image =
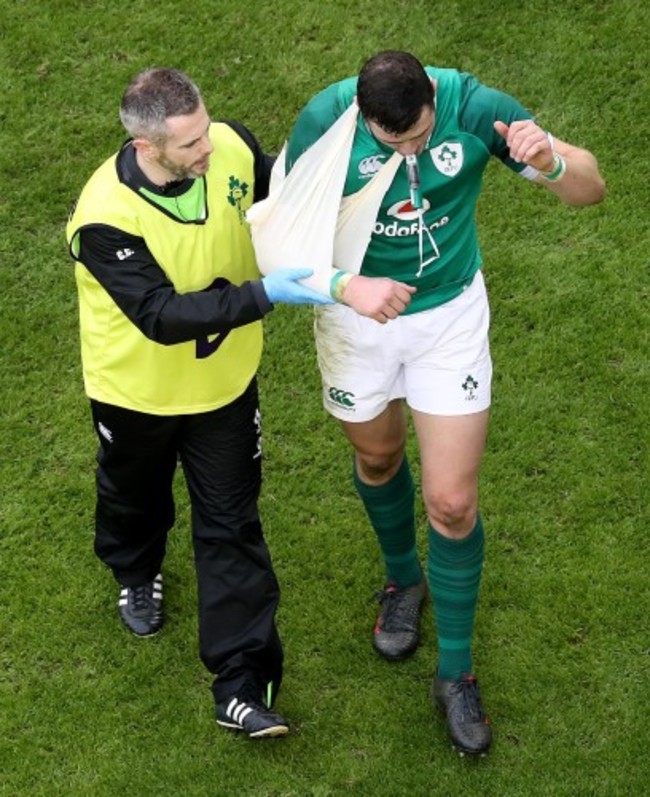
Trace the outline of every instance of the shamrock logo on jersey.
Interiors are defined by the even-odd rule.
[[[244,182],[240,182],[236,177],[231,175],[229,179],[229,194],[227,198],[229,203],[234,207],[236,207],[239,215],[240,223],[244,221],[244,211],[242,210],[241,203],[243,199],[248,193],[248,184]]]
[[[462,144],[451,142],[445,142],[429,151],[434,165],[438,171],[444,175],[451,177],[456,175],[461,169],[464,161],[464,156]]]

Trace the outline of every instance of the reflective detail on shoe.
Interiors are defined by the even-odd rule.
[[[489,719],[483,710],[479,687],[476,678],[470,674],[464,674],[458,679],[442,679],[436,676],[433,683],[432,696],[437,707],[445,713],[448,731],[453,745],[460,754],[485,755],[490,747],[492,739],[492,732]]]
[[[162,601],[163,595],[162,574],[158,574],[154,579],[153,584],[153,599],[156,600]]]
[[[419,583],[410,587],[400,589],[394,584],[387,584],[378,595],[381,607],[373,632],[373,646],[385,658],[392,661],[401,660],[411,655],[416,649],[419,643],[419,628],[420,616],[426,595],[426,584],[424,576]]]
[[[163,606],[163,583],[162,574],[159,573],[153,580],[142,585],[134,586],[121,586],[118,607],[120,617],[127,628],[140,637],[150,636],[158,632],[164,623]]]
[[[278,714],[269,710],[260,702],[246,692],[216,704],[216,721],[220,726],[246,733],[251,738],[273,737],[286,735],[289,731],[289,726],[286,720]]]

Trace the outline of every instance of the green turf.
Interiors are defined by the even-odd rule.
[[[220,797],[321,797],[642,795],[648,788],[648,530],[650,350],[648,185],[649,37],[643,4],[633,0],[558,3],[468,2],[201,0],[189,4],[115,0],[0,0],[0,285],[0,380],[0,794],[10,797],[144,794]],[[383,571],[350,479],[351,456],[335,424],[321,407],[308,308],[278,308],[265,322],[267,346],[260,374],[265,446],[264,522],[284,596],[279,618],[286,649],[286,680],[277,707],[297,725],[292,737],[256,744],[215,727],[208,677],[197,657],[194,579],[185,492],[178,482],[179,518],[165,567],[168,624],[156,640],[133,640],[115,619],[115,584],[92,554],[94,440],[81,384],[73,266],[66,254],[64,228],[70,204],[91,172],[125,138],[116,114],[120,95],[131,75],[149,65],[173,65],[188,71],[202,87],[211,114],[246,122],[268,150],[279,148],[303,102],[328,82],[353,74],[368,55],[386,47],[410,49],[425,62],[457,67],[518,96],[556,135],[595,152],[609,186],[602,206],[574,211],[495,165],[487,173],[478,213],[493,315],[494,405],[480,493],[487,537],[486,565],[476,631],[475,660],[487,706],[494,720],[495,744],[490,758],[476,763],[454,757],[427,695],[436,657],[431,610],[426,608],[423,647],[411,661],[391,666],[373,655],[369,641]],[[424,553],[424,516],[419,502],[420,546]],[[409,452],[417,476],[417,452]]]

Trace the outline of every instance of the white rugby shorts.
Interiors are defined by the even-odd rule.
[[[393,399],[404,398],[412,409],[432,415],[454,416],[477,413],[490,406],[492,367],[489,346],[489,306],[482,272],[478,271],[472,283],[457,298],[430,310],[402,316],[383,324],[362,316],[343,304],[317,306],[314,325],[318,361],[322,379],[324,408],[334,417],[349,422],[369,421],[379,415]]]

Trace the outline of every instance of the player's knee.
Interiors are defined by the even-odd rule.
[[[448,491],[426,494],[424,496],[424,501],[428,516],[433,526],[443,533],[448,532],[461,536],[471,530],[475,523],[477,510],[476,501],[474,494],[462,491]]]
[[[388,481],[396,473],[400,466],[403,458],[402,452],[361,453],[357,452],[357,471],[362,480],[371,484],[380,484]]]

